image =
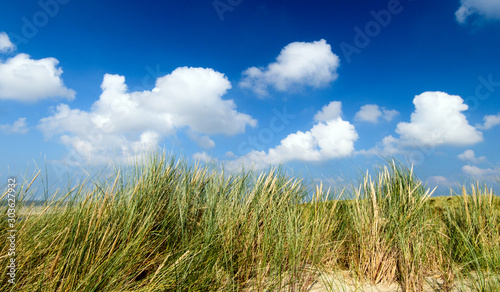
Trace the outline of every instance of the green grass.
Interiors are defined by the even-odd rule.
[[[321,186],[311,186],[285,174],[278,168],[262,173],[249,172],[230,174],[209,166],[203,167],[155,155],[146,164],[136,166],[131,173],[117,172],[112,181],[80,184],[67,193],[64,200],[53,201],[47,208],[23,206],[24,220],[17,222],[17,282],[15,286],[8,283],[7,273],[2,273],[0,291],[262,291],[305,291],[315,280],[320,272],[348,272],[350,277],[361,282],[380,283],[397,282],[406,291],[422,291],[428,276],[442,280],[434,289],[445,292],[454,285],[470,286],[477,291],[494,291],[500,288],[500,200],[486,186],[474,185],[464,188],[462,193],[447,197],[431,197],[432,191],[416,178],[411,168],[392,161],[378,169],[375,177],[365,176],[355,186],[346,186],[340,193],[333,193]],[[7,220],[1,220],[0,264],[7,267]],[[18,195],[29,198],[29,188],[25,185]],[[312,192],[314,197],[307,203],[303,202]]]

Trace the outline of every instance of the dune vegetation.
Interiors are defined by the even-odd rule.
[[[326,274],[334,278],[357,283],[396,283],[402,291],[500,291],[500,200],[489,187],[479,183],[463,187],[462,191],[446,197],[437,197],[414,175],[412,168],[391,160],[376,170],[374,175],[365,175],[356,183],[332,192],[321,185],[311,185],[283,173],[279,167],[260,173],[250,171],[230,174],[212,166],[193,165],[162,155],[154,155],[144,164],[139,164],[131,171],[119,171],[109,180],[94,180],[81,183],[67,192],[63,199],[49,201],[43,207],[27,205],[30,191],[27,183],[18,189],[18,209],[22,208],[22,219],[16,223],[16,285],[9,284],[5,271],[0,277],[2,291],[307,291],[320,282],[327,290],[342,291],[338,281],[328,281]],[[8,263],[7,220],[0,220],[0,263],[5,268]],[[6,215],[7,207],[3,204],[1,211]]]

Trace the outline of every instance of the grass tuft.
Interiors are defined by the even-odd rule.
[[[162,155],[152,155],[145,164],[137,164],[131,171],[117,170],[112,179],[92,183],[85,181],[70,190],[58,200],[53,199],[41,207],[20,203],[23,220],[17,223],[17,282],[15,286],[8,284],[5,272],[0,277],[2,291],[305,291],[326,278],[324,274],[343,275],[359,283],[397,283],[403,291],[422,291],[428,289],[450,291],[454,288],[492,291],[500,289],[500,202],[491,189],[477,184],[462,188],[462,194],[438,198],[413,174],[413,169],[395,161],[390,161],[379,169],[374,176],[364,175],[358,184],[335,193],[321,185],[307,185],[299,179],[289,177],[278,167],[262,173],[249,172],[227,173],[209,166],[194,165]],[[3,219],[0,224],[1,265],[7,266],[7,222]],[[18,198],[29,198],[29,187],[36,178],[19,190]],[[333,291],[337,290],[334,282],[323,283]]]

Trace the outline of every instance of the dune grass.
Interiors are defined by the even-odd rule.
[[[305,291],[316,281],[322,272],[344,272],[357,281],[375,283],[398,283],[404,291],[421,291],[430,287],[438,292],[462,287],[479,291],[500,291],[500,201],[488,187],[477,184],[462,188],[462,193],[447,197],[433,198],[431,190],[415,177],[411,167],[392,161],[378,169],[374,178],[366,174],[356,186],[347,186],[338,193],[332,193],[321,185],[312,186],[284,174],[278,167],[263,173],[246,172],[230,174],[210,166],[193,165],[158,154],[142,165],[138,165],[129,173],[118,171],[111,181],[83,183],[68,191],[63,200],[49,202],[45,208],[23,206],[23,220],[17,222],[17,284],[8,284],[6,272],[0,276],[2,291]],[[7,267],[7,221],[1,220],[0,264]],[[29,190],[25,187],[20,189],[19,197],[28,197]],[[439,284],[426,283],[429,276],[439,279]]]

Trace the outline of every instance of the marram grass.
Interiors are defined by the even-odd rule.
[[[403,291],[422,291],[424,287],[438,291],[466,288],[475,291],[495,291],[500,288],[500,201],[488,187],[477,184],[463,187],[462,194],[441,198],[431,198],[432,191],[413,175],[412,169],[393,161],[380,168],[374,177],[365,174],[357,186],[347,186],[339,193],[332,193],[321,185],[311,186],[284,174],[277,168],[262,173],[246,172],[231,174],[210,167],[194,166],[157,154],[143,165],[137,165],[132,173],[117,172],[111,181],[91,184],[83,183],[68,191],[64,199],[50,202],[46,207],[23,207],[23,220],[17,222],[17,259],[16,285],[10,285],[5,271],[0,277],[2,291],[307,291],[323,272],[343,272],[360,282],[381,283],[398,283]],[[0,265],[7,267],[7,220],[1,220]],[[20,188],[18,197],[28,197],[29,187]],[[440,279],[434,286],[427,283],[428,276]]]

